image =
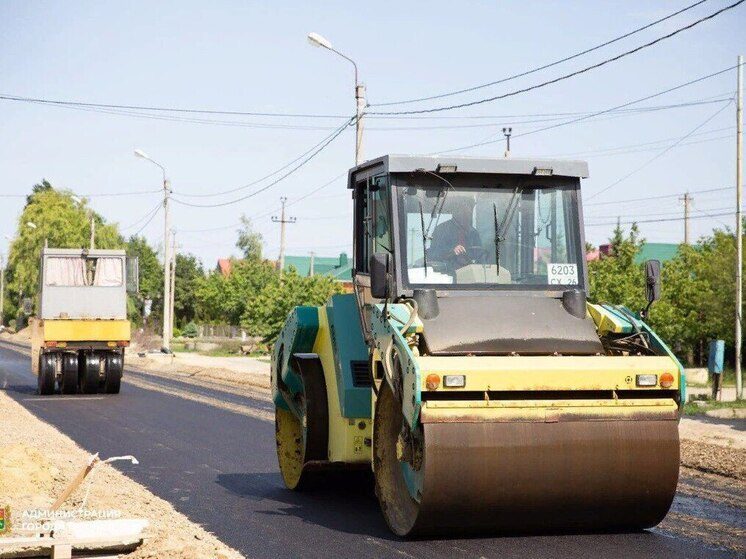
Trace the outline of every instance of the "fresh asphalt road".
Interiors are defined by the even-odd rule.
[[[38,397],[35,393],[36,378],[30,371],[29,356],[4,347],[0,345],[0,388],[38,417],[55,426],[89,452],[100,452],[102,457],[131,454],[138,458],[140,465],[117,467],[248,558],[354,557],[439,558],[464,558],[571,557],[580,559],[657,557],[698,558],[734,557],[734,555],[653,531],[625,534],[562,535],[415,540],[409,541],[394,537],[386,527],[370,484],[359,478],[309,493],[294,493],[283,487],[276,463],[273,423],[236,410],[272,411],[269,402],[127,370],[120,395]],[[234,407],[222,406],[216,402],[226,402]]]

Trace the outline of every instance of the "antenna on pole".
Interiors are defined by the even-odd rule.
[[[504,127],[503,126],[502,131],[506,139],[506,150],[504,154],[505,159],[506,158],[510,157],[510,139],[512,132],[512,127]]]
[[[281,215],[279,219],[276,215],[271,217],[272,222],[281,223],[280,241],[279,268],[280,276],[283,274],[285,257],[285,224],[297,222],[295,217],[290,217],[286,219],[285,212],[285,207],[287,199],[286,197],[281,197]]]

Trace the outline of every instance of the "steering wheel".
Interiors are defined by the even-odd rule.
[[[463,266],[474,263],[481,263],[485,256],[487,251],[480,245],[472,245],[465,247],[466,254],[458,254],[452,253],[449,259],[458,265]]]

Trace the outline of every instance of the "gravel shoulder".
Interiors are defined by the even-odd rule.
[[[13,519],[20,519],[24,510],[47,510],[62,491],[88,461],[90,455],[69,438],[35,416],[9,397],[4,391],[0,391],[0,414],[2,418],[3,434],[0,446],[0,505],[10,505]],[[118,511],[122,518],[145,518],[150,522],[143,545],[125,557],[132,559],[237,559],[244,556],[221,542],[214,536],[178,512],[167,502],[107,464],[99,464],[89,476],[92,481],[85,506],[88,511]],[[88,482],[74,492],[60,510],[75,511],[83,506]],[[12,528],[9,536],[16,535]]]

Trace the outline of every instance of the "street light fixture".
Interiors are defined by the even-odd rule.
[[[324,48],[336,54],[351,63],[354,69],[356,112],[356,139],[355,158],[356,166],[363,162],[363,120],[365,105],[365,86],[359,82],[358,73],[358,67],[354,60],[334,48],[329,40],[317,33],[311,32],[307,37],[312,46]]]
[[[26,221],[26,226],[32,229],[37,229],[37,225],[34,223],[30,221],[28,221],[27,223]]]
[[[171,259],[169,238],[170,224],[169,206],[170,186],[166,176],[166,172],[165,167],[156,161],[149,157],[146,153],[139,149],[134,149],[134,156],[147,160],[161,169],[162,173],[164,199],[163,204],[165,217],[164,222],[164,286],[163,325],[162,334],[163,340],[162,351],[165,353],[170,353],[170,341],[172,329],[173,313],[170,303],[171,299],[170,292],[171,283],[169,278],[170,272]]]

